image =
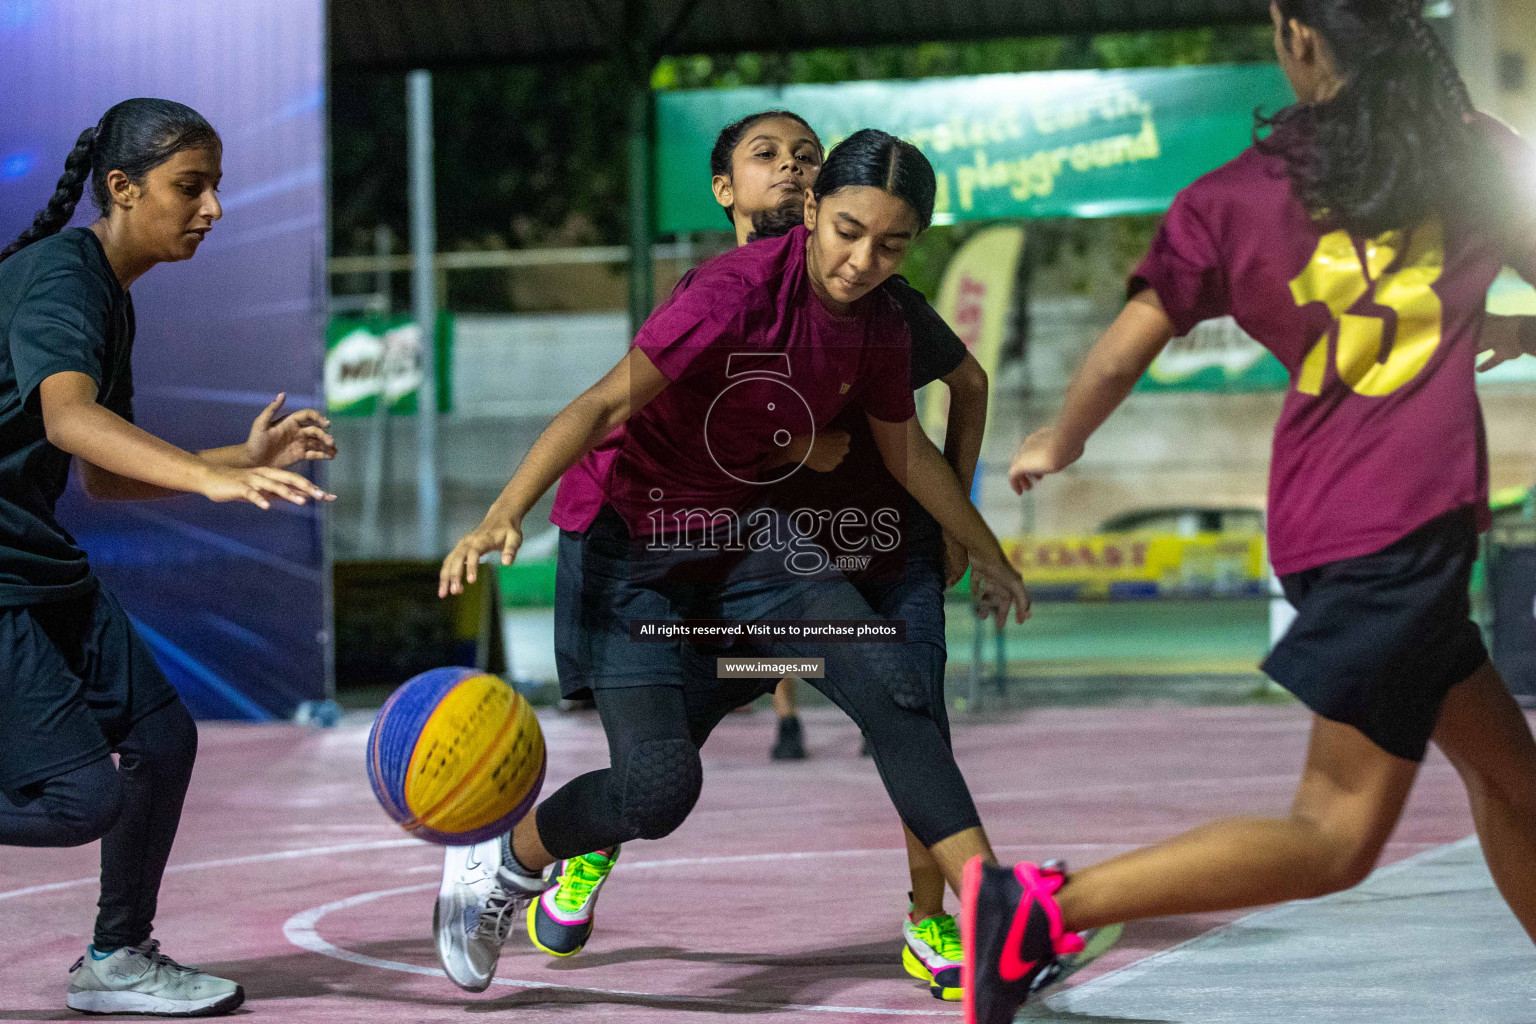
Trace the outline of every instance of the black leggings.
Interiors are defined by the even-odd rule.
[[[78,768],[13,791],[0,790],[0,845],[39,847],[79,846],[101,838],[101,889],[93,942],[99,951],[140,944],[150,938],[160,883],[177,830],[197,748],[197,727],[179,699],[135,722],[114,749],[121,761],[116,767],[107,755]]]
[[[596,689],[593,694],[610,744],[610,767],[579,776],[552,794],[538,807],[536,821],[542,843],[551,855],[561,860],[638,838],[659,839],[673,832],[691,812],[702,787],[701,745],[726,713],[764,692],[758,683],[721,681],[716,687],[701,683]],[[849,686],[838,686],[829,657],[827,678],[808,680],[848,714],[869,740],[876,766],[902,820],[926,847],[981,823],[970,795],[948,748],[947,732],[928,714],[898,707],[879,684],[865,678]],[[821,653],[830,654],[837,645],[825,645]]]

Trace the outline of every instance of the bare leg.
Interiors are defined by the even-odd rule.
[[[989,865],[996,865],[996,859],[984,829],[978,826],[964,830],[941,841],[929,848],[929,852],[941,874],[952,890],[958,895],[961,890],[961,881],[965,863],[975,857],[981,857],[983,862]]]
[[[779,719],[796,717],[798,712],[797,689],[797,680],[793,677],[785,677],[779,681],[774,691],[773,698],[773,704],[776,715]]]
[[[1449,692],[1433,739],[1458,770],[1466,787],[1483,853],[1500,892],[1529,935],[1536,941],[1536,747],[1529,725],[1491,662]]]
[[[912,915],[915,922],[944,913],[944,892],[946,879],[933,855],[917,839],[909,830],[904,828],[903,833],[907,849],[913,907]]]
[[[536,872],[541,871],[556,860],[545,847],[539,835],[535,813],[528,813],[516,823],[512,835],[512,848],[517,861],[526,869]]]
[[[1211,823],[1156,845],[1127,853],[1075,873],[1057,896],[1067,927],[1074,931],[1155,916],[1225,910],[1322,895],[1358,884],[1369,873],[1398,819],[1419,765],[1386,753],[1353,728],[1315,716],[1306,766],[1288,818],[1234,818]]]

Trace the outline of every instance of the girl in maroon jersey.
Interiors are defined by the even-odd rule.
[[[1298,618],[1263,668],[1315,712],[1308,756],[1289,816],[1226,819],[1071,875],[1023,863],[1012,870],[969,864],[963,893],[966,1022],[1004,1022],[1081,929],[1153,916],[1216,911],[1321,895],[1356,885],[1370,872],[1399,817],[1429,741],[1436,743],[1463,777],[1489,869],[1528,934],[1536,929],[1536,743],[1469,618],[1468,584],[1480,531],[1489,521],[1486,443],[1473,377],[1478,351],[1494,348],[1498,359],[1533,349],[1520,325],[1488,322],[1485,294],[1504,263],[1536,282],[1536,220],[1516,206],[1515,167],[1528,155],[1509,130],[1476,113],[1453,66],[1413,0],[1279,0],[1271,5],[1277,54],[1300,102],[1263,121],[1268,137],[1180,193],[1130,285],[1131,302],[1086,359],[1055,421],[1023,442],[1010,471],[1020,492],[1072,464],[1170,338],[1211,317],[1230,315],[1290,370],[1291,385],[1276,429],[1268,509],[1271,558]]]

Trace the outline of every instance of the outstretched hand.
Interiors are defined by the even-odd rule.
[[[334,438],[325,429],[331,422],[315,409],[304,409],[288,414],[282,414],[282,407],[286,400],[286,393],[280,393],[254,420],[245,447],[250,466],[282,468],[301,461],[329,460],[334,458],[337,450]]]
[[[445,559],[441,568],[438,594],[440,598],[461,594],[466,584],[473,584],[477,581],[479,559],[488,552],[499,550],[501,565],[511,566],[522,541],[521,523],[508,520],[493,521],[488,518],[459,541]]]
[[[1047,427],[1036,431],[1027,437],[1020,447],[1010,467],[1009,480],[1014,491],[1021,494],[1030,489],[1046,475],[1059,472],[1077,460],[1082,454],[1082,446],[1071,449],[1064,445],[1055,427]]]
[[[1023,623],[1031,616],[1032,600],[1019,572],[1007,560],[983,561],[973,556],[971,564],[973,600],[977,617],[983,619],[995,614],[999,630],[1006,621],[1011,609],[1016,622]]]
[[[272,500],[278,499],[304,506],[309,500],[333,501],[336,497],[301,475],[272,467],[241,468],[218,465],[210,465],[198,491],[213,502],[247,502],[266,510],[270,509]]]

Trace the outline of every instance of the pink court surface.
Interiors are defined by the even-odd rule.
[[[730,716],[707,746],[704,794],[688,823],[668,839],[628,846],[602,899],[596,935],[584,953],[560,962],[536,952],[518,931],[503,955],[496,983],[481,996],[459,992],[437,969],[429,927],[441,850],[406,836],[377,807],[364,774],[365,717],[322,732],[288,726],[202,726],[199,764],[162,894],[156,934],[169,954],[243,982],[249,998],[240,1016],[282,1022],[466,1021],[482,1013],[561,1021],[668,1022],[723,1016],[825,1021],[959,1020],[958,1005],[936,1001],[900,968],[900,926],[908,886],[898,823],[852,725],[833,711],[817,709],[806,716],[810,761],[770,763],[771,714]],[[1047,710],[955,725],[955,748],[1004,860],[1064,857],[1084,865],[1222,814],[1284,812],[1303,756],[1308,719],[1297,706]],[[95,897],[96,847],[64,850],[6,850],[0,860],[0,920],[13,945],[0,963],[0,1021],[78,1019],[62,1005],[67,969],[88,942]],[[1473,830],[1459,783],[1447,763],[1433,754],[1385,858],[1392,862],[1465,837]],[[547,792],[576,773],[604,765],[607,751],[595,715],[542,716],[551,754]],[[1119,947],[1078,979],[1116,970],[1222,925],[1235,915],[1169,919],[1129,926]]]

